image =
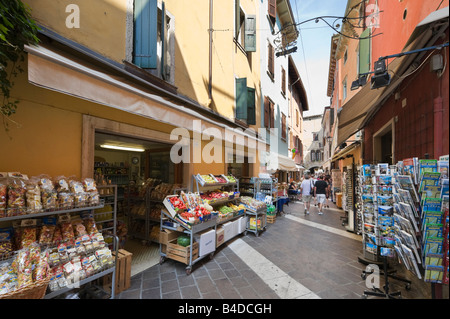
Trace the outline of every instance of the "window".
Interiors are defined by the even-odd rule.
[[[276,7],[276,0],[269,0],[268,3],[268,14],[270,21],[274,24],[276,21],[276,16],[277,12]]]
[[[316,154],[314,150],[312,150],[310,154],[311,159],[311,163],[312,162],[316,161]]]
[[[273,77],[274,75],[274,49],[270,42],[269,44],[268,42],[268,71],[270,76]]]
[[[284,96],[286,93],[286,73],[283,67],[281,67],[281,90]]]
[[[346,48],[346,51],[345,51],[343,59],[344,65],[346,64],[348,57],[348,51]]]
[[[359,40],[358,64],[358,73],[361,74],[370,72],[371,68],[370,45],[370,28],[366,28],[362,33]]]
[[[286,119],[286,115],[282,113],[281,116],[281,135],[282,139],[286,140],[287,134]]]
[[[247,87],[247,78],[236,78],[236,119],[246,122],[249,125],[255,125],[256,123],[255,95],[255,89]]]
[[[296,111],[296,125],[298,128],[299,124],[299,113],[297,109]]]
[[[313,141],[318,141],[318,133],[313,133]]]
[[[269,97],[265,96],[264,99],[264,126],[267,128],[273,128],[275,127],[274,122],[274,103]]]
[[[240,6],[240,0],[235,0],[235,39],[241,46],[247,52],[256,52],[256,15],[246,15]]]
[[[134,0],[134,10],[133,63],[141,68],[146,69],[150,73],[174,84],[174,75],[171,70],[174,59],[174,47],[170,45],[173,41],[174,23],[174,18],[166,11],[164,2],[161,2],[161,7],[159,8],[156,0]]]

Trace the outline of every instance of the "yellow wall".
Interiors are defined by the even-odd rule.
[[[100,1],[84,0],[23,0],[31,7],[33,18],[41,25],[56,32],[62,36],[81,44],[102,55],[118,62],[122,62],[125,58],[126,22],[126,1],[122,0],[104,0]],[[72,12],[66,12],[66,7],[70,4],[77,4],[80,10],[80,28],[68,28],[66,25],[66,19]]]

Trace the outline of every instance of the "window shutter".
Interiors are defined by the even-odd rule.
[[[270,103],[270,128],[275,128],[275,117],[274,108],[274,104],[271,100]]]
[[[236,118],[242,120],[247,119],[247,95],[248,97],[247,88],[247,79],[245,78],[237,78],[236,81]]]
[[[134,64],[142,68],[157,68],[157,11],[158,13],[157,4],[157,0],[135,0],[134,5]]]
[[[370,28],[367,28],[367,29],[363,31],[360,37],[359,44],[359,74],[370,72],[371,67],[370,58],[370,38],[367,38],[368,37],[370,36]]]
[[[268,3],[268,13],[271,18],[276,19],[276,0],[269,0]]]
[[[237,39],[239,35],[240,29],[240,0],[235,0],[235,38]]]
[[[274,51],[273,47],[269,42],[268,47],[268,70],[273,76],[274,74]]]
[[[161,75],[162,79],[165,79],[165,75],[166,57],[166,21],[165,4],[163,0],[162,4],[161,21],[161,36],[160,34],[161,42]]]
[[[270,127],[270,104],[269,100],[265,95],[264,100],[264,125],[267,129],[268,128]]]
[[[245,18],[245,38],[244,42],[245,50],[248,52],[255,52],[256,50],[256,16],[254,15],[247,15]]]
[[[281,69],[282,73],[281,90],[283,93],[284,94],[286,94],[286,73],[283,67]]]
[[[255,98],[255,89],[253,88],[247,88],[247,124],[250,125],[256,125],[256,117]]]
[[[282,129],[281,136],[282,138],[286,139],[286,115],[284,114],[282,114],[281,123],[281,131]]]

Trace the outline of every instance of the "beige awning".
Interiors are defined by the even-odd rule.
[[[339,152],[335,154],[331,160],[331,161],[335,161],[339,159],[343,158],[347,155],[353,151],[359,146],[360,146],[360,142],[358,141],[347,146]]]
[[[338,115],[338,133],[337,144],[339,145],[344,142],[351,136],[363,128],[367,122],[390,95],[404,80],[400,77],[407,72],[412,62],[415,60],[419,53],[410,54],[395,58],[388,66],[388,71],[391,75],[391,82],[389,86],[377,89],[371,90],[370,85],[370,81],[356,94],[346,103],[343,106],[341,111]],[[435,19],[442,19],[443,16],[448,18],[448,6],[446,8],[439,10],[439,14],[433,14],[433,18],[428,17],[422,22],[418,24],[407,43],[402,52],[406,52],[426,47],[435,35],[429,24],[436,21]]]
[[[268,153],[267,155],[266,153],[267,163],[267,171],[273,173],[278,170],[289,171],[296,171],[297,169],[297,165],[294,160],[286,156],[274,153]]]

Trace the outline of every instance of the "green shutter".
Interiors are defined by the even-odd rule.
[[[157,0],[134,0],[134,64],[143,68],[157,68],[157,15],[158,11],[157,4]]]
[[[247,96],[247,124],[252,125],[256,125],[256,117],[255,98],[255,89],[253,88],[247,88],[248,95]]]
[[[245,41],[244,46],[246,51],[249,52],[255,52],[256,50],[256,16],[254,15],[247,15],[245,18]]]
[[[247,118],[247,95],[248,97],[247,88],[247,79],[245,78],[237,78],[236,81],[236,118],[242,120],[246,120]]]
[[[239,35],[240,27],[240,0],[235,0],[235,38],[237,39]]]
[[[166,21],[165,4],[163,0],[162,4],[161,15],[161,36],[160,34],[161,40],[161,68],[160,66],[161,75],[162,79],[165,79],[165,75],[166,57],[165,51],[166,49],[166,36],[165,31],[166,25]]]
[[[359,42],[359,74],[370,72],[371,68],[370,57],[370,28],[368,28],[361,34]]]

